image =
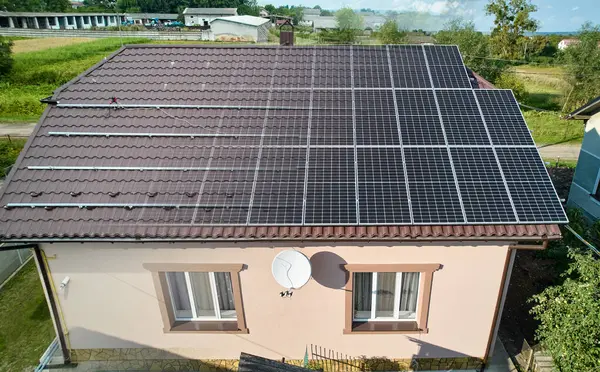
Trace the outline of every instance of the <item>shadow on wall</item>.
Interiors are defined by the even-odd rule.
[[[322,286],[333,289],[344,289],[349,278],[348,276],[348,272],[342,269],[341,265],[347,264],[347,262],[340,256],[334,253],[326,251],[322,251],[314,254],[310,257],[310,261],[312,269],[312,278]]]
[[[84,364],[88,370],[137,371],[164,370],[177,371],[190,371],[223,372],[237,371],[238,360],[193,360],[166,350],[153,348],[147,345],[133,342],[99,332],[75,326],[70,333],[78,338],[96,340],[97,344],[127,346],[118,348],[76,349],[71,349],[71,358],[74,363]]]

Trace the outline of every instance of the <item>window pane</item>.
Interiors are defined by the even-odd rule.
[[[399,319],[416,319],[416,311],[418,296],[418,289],[419,285],[420,273],[402,273],[401,295],[399,309]]]
[[[211,287],[210,284],[209,273],[203,272],[189,273],[193,293],[197,316],[200,317],[216,317]]]
[[[371,315],[372,284],[372,273],[355,273],[354,276],[353,292],[354,296],[354,319],[369,319]]]
[[[219,306],[221,313],[221,318],[227,319],[228,318],[236,319],[236,314],[233,294],[233,290],[231,280],[231,276],[229,272],[216,272],[215,277]]]
[[[394,315],[394,300],[396,283],[396,273],[377,273],[377,287],[376,310],[375,314],[376,318],[392,318]]]
[[[192,314],[188,291],[186,286],[185,277],[183,272],[167,272],[166,274],[169,285],[169,289],[175,313],[175,317],[179,319],[184,318],[192,318]]]

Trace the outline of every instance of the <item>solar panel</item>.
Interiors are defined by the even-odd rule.
[[[480,223],[517,222],[505,184],[492,148],[452,148],[451,152],[468,223]]]
[[[520,223],[530,223],[542,221],[551,222],[567,222],[566,214],[558,201],[558,197],[542,161],[536,148],[496,148],[500,166],[504,173],[519,219]]]
[[[430,66],[439,65],[454,65],[463,67],[463,63],[462,58],[457,47],[451,46],[424,46],[424,49],[427,56],[428,62]]]
[[[507,90],[473,90],[457,47],[442,46],[352,47],[258,48],[232,52],[226,60],[212,49],[202,55],[192,48],[172,65],[172,56],[149,55],[157,65],[132,74],[157,74],[157,82],[149,82],[153,89],[137,86],[122,89],[140,90],[123,102],[143,104],[157,102],[211,106],[166,108],[152,112],[159,120],[138,117],[149,108],[110,111],[112,115],[98,114],[108,132],[132,131],[143,126],[146,135],[126,137],[115,135],[102,137],[114,147],[153,148],[152,156],[97,156],[85,147],[71,146],[76,135],[41,135],[21,165],[109,167],[101,171],[64,169],[63,177],[102,182],[132,180],[131,184],[148,184],[162,203],[196,203],[205,206],[180,210],[143,208],[138,212],[138,221],[165,221],[211,225],[360,225],[557,223],[567,219],[512,93]],[[90,75],[103,80],[89,99],[103,99],[128,77],[97,69]],[[55,119],[48,117],[52,130],[71,131],[93,130],[76,117],[64,116]],[[76,103],[80,94],[73,85],[65,91],[65,101]],[[144,193],[130,191],[130,201],[146,202]],[[159,69],[171,68],[169,80],[162,81]],[[134,168],[146,166],[158,168],[147,172]],[[158,147],[153,136],[165,135]],[[178,174],[168,167],[189,168]],[[130,170],[110,169],[125,164]],[[191,69],[200,61],[203,69]],[[69,148],[69,157],[60,156]]]

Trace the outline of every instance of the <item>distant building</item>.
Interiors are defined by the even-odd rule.
[[[579,208],[583,210],[586,217],[592,221],[600,220],[600,96],[582,107],[576,110],[567,116],[567,120],[583,120],[585,124],[585,133],[576,169],[570,191],[567,205]]]
[[[261,17],[269,17],[270,13],[265,9],[264,8],[260,10],[259,15]]]
[[[304,17],[309,16],[320,16],[321,14],[321,9],[314,9],[306,8],[304,9],[303,10],[303,15]]]
[[[75,9],[85,6],[84,5],[83,1],[75,1],[71,0],[71,6],[74,10]]]
[[[580,40],[576,39],[564,39],[559,42],[558,47],[559,50],[564,50],[570,46],[573,45],[579,44],[580,42]]]
[[[212,20],[222,17],[237,16],[237,8],[186,8],[183,12],[185,24],[187,26],[209,26]]]
[[[234,38],[241,38],[245,40],[257,42],[266,42],[268,39],[268,31],[271,25],[270,20],[264,18],[246,15],[240,16],[233,16],[217,18],[211,21],[210,26],[214,39],[225,39],[229,37]]]
[[[336,29],[338,26],[336,18],[332,16],[331,17],[327,16],[329,17],[319,17],[313,20],[313,30],[316,32],[324,30]]]

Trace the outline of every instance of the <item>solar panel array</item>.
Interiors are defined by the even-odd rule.
[[[126,75],[118,76],[118,70],[102,66],[80,80],[95,83],[93,91],[73,85],[62,92],[58,109],[67,110],[70,104],[84,104],[81,92],[86,89],[86,103],[105,102],[105,95],[118,85],[135,93],[121,97],[120,104],[161,105],[156,118],[143,122],[149,134],[130,133],[128,138],[116,133],[104,140],[117,146],[148,148],[152,136],[167,137],[151,156],[129,159],[125,168],[121,158],[86,157],[86,147],[79,155],[69,143],[78,131],[86,131],[74,119],[71,126],[68,116],[61,123],[62,133],[48,133],[54,145],[71,147],[71,157],[57,156],[45,162],[39,157],[26,157],[23,166],[63,167],[64,175],[86,166],[94,169],[85,179],[99,178],[98,173],[112,171],[112,181],[126,176],[130,181],[168,179],[176,182],[153,183],[152,190],[135,190],[124,194],[149,195],[155,192],[162,198],[142,197],[136,222],[214,225],[347,225],[518,224],[559,223],[568,221],[511,90],[474,90],[457,47],[449,46],[409,46],[355,47],[243,49],[226,60],[216,58],[211,47],[191,56],[181,53],[177,64],[186,67],[186,57],[204,69],[181,68],[165,74],[160,64],[168,62],[152,54],[152,48],[136,50],[134,59],[127,49],[107,64],[125,64]],[[157,75],[146,87],[128,85],[127,79],[135,74]],[[103,116],[106,133],[110,131],[111,118],[144,111],[131,108]],[[134,61],[143,55],[158,65],[136,67]],[[253,61],[253,67],[242,68],[244,57]],[[43,147],[48,137],[40,137],[35,144]],[[185,94],[173,95],[172,89],[185,89]],[[132,123],[142,116],[131,114]],[[169,108],[169,104],[190,107]],[[48,147],[42,155],[50,157]]]

